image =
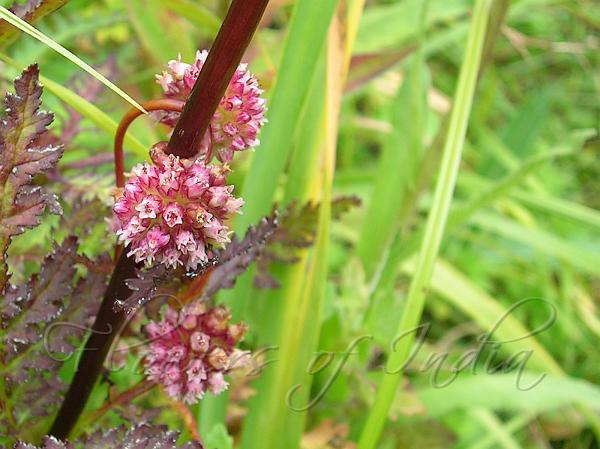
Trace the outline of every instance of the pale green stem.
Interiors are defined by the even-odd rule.
[[[434,265],[438,255],[456,182],[468,122],[472,104],[490,10],[490,0],[477,0],[475,6],[464,59],[461,69],[448,131],[443,153],[442,163],[431,209],[427,220],[425,234],[422,242],[415,273],[412,279],[403,313],[399,325],[397,335],[410,333],[408,338],[401,339],[389,358],[384,375],[358,444],[358,449],[374,449],[382,431],[401,379],[401,370],[409,355],[414,341],[414,332],[410,332],[419,324],[423,310],[426,294],[429,287]]]

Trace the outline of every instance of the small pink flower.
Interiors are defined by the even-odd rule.
[[[143,199],[135,208],[139,213],[139,219],[150,218],[156,218],[161,208],[160,200],[153,196],[148,196]]]
[[[130,220],[126,222],[125,226],[117,230],[117,234],[120,240],[127,245],[135,238],[144,232],[147,229],[141,223],[139,216],[133,216]]]
[[[169,61],[168,65],[170,72],[174,75],[175,79],[182,80],[189,69],[189,64],[183,63],[181,61],[181,55],[178,55],[178,59]]]
[[[165,222],[169,227],[173,227],[179,225],[183,223],[184,213],[184,209],[179,205],[175,203],[171,203],[164,209],[163,216]]]
[[[219,244],[227,243],[230,241],[229,236],[229,230],[221,225],[221,223],[216,219],[212,219],[206,223],[203,228],[205,234],[209,241]]]
[[[156,252],[168,243],[170,239],[170,235],[162,231],[160,227],[155,226],[146,234],[146,241],[149,249]]]
[[[216,208],[225,206],[231,195],[231,190],[229,186],[218,186],[209,188],[209,193],[211,198],[209,202],[209,205]]]
[[[194,403],[201,399],[207,390],[216,395],[225,390],[228,385],[223,376],[232,368],[233,359],[240,352],[234,347],[242,338],[246,328],[244,324],[233,325],[229,324],[231,316],[227,308],[221,307],[207,309],[204,303],[195,302],[178,312],[168,306],[164,318],[160,323],[152,322],[145,327],[145,332],[151,340],[145,359],[145,372],[149,379],[163,385],[167,394],[172,397],[190,404]]]
[[[236,151],[241,151],[253,148],[259,145],[258,135],[265,122],[266,100],[261,97],[263,91],[259,86],[257,79],[249,72],[247,64],[240,64],[233,77],[211,121],[209,129],[203,143],[202,153],[207,154],[214,153],[221,162],[231,161]],[[195,64],[182,63],[180,58],[168,62],[168,70],[156,77],[166,96],[183,100],[187,100],[208,55],[207,51],[197,52]],[[162,122],[173,127],[178,120],[178,114],[169,113]]]
[[[228,383],[224,379],[223,373],[217,372],[216,373],[212,373],[208,379],[208,384],[209,390],[213,395],[217,395],[224,391],[228,388]]]
[[[187,77],[189,83],[189,75],[187,75],[190,71],[191,67],[190,65],[181,61],[181,55],[178,55],[178,59],[169,61],[167,65],[169,71],[163,71],[161,75],[156,75],[157,82],[159,83],[165,92],[172,96],[175,96],[189,89],[185,80],[183,79]]]
[[[167,267],[175,268],[179,265],[183,265],[180,252],[173,248],[170,248],[165,251],[163,256],[162,261]]]
[[[222,245],[229,242],[230,229],[225,222],[234,214],[238,213],[243,201],[233,196],[233,187],[225,185],[229,168],[215,165],[206,165],[201,161],[182,160],[173,156],[168,156],[155,148],[152,153],[154,164],[146,163],[136,166],[114,207],[116,233],[120,242],[129,247],[128,255],[149,266],[156,261],[170,267],[184,266],[189,270],[197,269],[198,265],[208,261],[207,245]]]
[[[175,241],[177,250],[184,254],[190,251],[194,251],[196,248],[196,242],[193,234],[191,231],[183,230],[177,234]]]

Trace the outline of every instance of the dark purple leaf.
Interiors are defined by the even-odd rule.
[[[249,265],[260,257],[267,244],[278,228],[278,214],[274,212],[271,216],[261,219],[258,225],[249,227],[243,240],[238,240],[236,235],[225,249],[217,257],[215,261],[215,265],[211,272],[202,294],[203,298],[208,299],[215,295],[219,290],[232,288],[235,284],[236,279],[245,272]]]
[[[65,387],[58,379],[57,371],[79,343],[99,305],[98,298],[104,290],[108,275],[104,268],[110,258],[106,255],[94,262],[77,254],[77,238],[69,237],[45,259],[39,273],[31,277],[27,284],[17,286],[9,285],[0,301],[0,377],[3,381],[0,385],[0,414],[0,443],[16,437],[25,429],[37,424],[53,411],[53,407],[60,399]],[[87,267],[87,277],[77,278],[78,265]]]
[[[223,251],[217,252],[209,264],[199,267],[195,272],[185,273],[182,269],[168,270],[162,266],[157,266],[150,269],[138,270],[136,278],[127,280],[127,286],[134,292],[125,302],[116,304],[117,309],[124,309],[130,313],[144,305],[153,298],[169,297],[168,291],[176,291],[185,284],[189,284],[200,276],[207,275],[207,280],[201,293],[203,299],[208,300],[220,290],[234,287],[236,280],[260,254],[269,238],[277,227],[277,213],[274,212],[271,216],[263,218],[256,226],[251,226],[241,242],[236,235]]]
[[[140,269],[136,270],[136,278],[126,280],[127,287],[133,292],[126,301],[115,303],[115,310],[124,309],[127,313],[131,313],[144,305],[155,297],[159,288],[163,285],[170,279],[179,279],[183,274],[177,276],[167,270],[164,265],[160,265],[147,269]]]
[[[62,442],[52,437],[44,437],[41,447],[20,442],[14,445],[14,449],[202,449],[202,445],[197,442],[192,442],[182,445],[177,445],[177,440],[179,437],[179,433],[170,431],[164,426],[152,426],[145,424],[139,424],[126,431],[122,428],[112,429],[101,433],[97,433],[85,440],[81,440],[74,443]]]
[[[254,279],[255,286],[259,288],[271,289],[280,287],[279,283],[269,272],[269,268],[275,263],[294,264],[298,259],[298,250],[311,246],[314,241],[317,225],[319,209],[319,205],[310,202],[299,208],[297,203],[292,203],[281,217],[280,224],[274,231],[257,261],[257,272]],[[337,219],[350,209],[361,204],[360,199],[352,196],[336,198],[332,203],[332,218]]]
[[[20,234],[26,229],[37,225],[42,212],[47,208],[53,213],[60,213],[60,206],[55,196],[44,192],[39,186],[32,185],[33,178],[55,166],[64,151],[60,146],[39,146],[35,143],[46,132],[46,128],[53,120],[52,114],[40,111],[42,89],[38,81],[39,73],[37,65],[32,65],[26,69],[14,83],[15,94],[7,94],[4,101],[8,113],[0,122],[0,292],[4,290],[8,280],[6,260],[6,251],[13,236]]]
[[[415,50],[414,46],[400,50],[376,53],[362,54],[352,56],[348,80],[345,87],[345,92],[349,93],[363,86],[372,80],[397,64],[411,54]]]

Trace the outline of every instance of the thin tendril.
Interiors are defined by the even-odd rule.
[[[115,135],[114,146],[114,161],[116,186],[120,188],[124,187],[125,183],[124,166],[124,155],[123,144],[126,133],[129,127],[134,120],[144,114],[139,109],[131,108],[125,115],[120,122]],[[144,108],[148,111],[156,111],[160,110],[165,111],[182,112],[185,102],[180,100],[172,99],[158,99],[141,103]]]

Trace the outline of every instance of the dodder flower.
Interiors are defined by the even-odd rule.
[[[242,338],[247,328],[245,324],[229,324],[231,317],[228,308],[218,307],[207,309],[204,303],[195,302],[178,312],[167,306],[164,320],[157,323],[153,322],[144,327],[145,332],[152,341],[145,359],[146,373],[149,379],[157,382],[164,386],[166,393],[171,397],[191,404],[201,399],[207,390],[216,395],[225,390],[229,384],[224,380],[224,375],[235,366],[238,352],[234,347]]]
[[[240,64],[233,77],[211,121],[210,126],[204,141],[202,150],[203,154],[212,154],[211,149],[216,152],[217,158],[222,162],[231,161],[235,151],[240,151],[255,147],[259,144],[258,134],[265,121],[264,115],[266,110],[265,101],[261,96],[264,90],[260,89],[257,79],[249,71],[246,64]],[[197,52],[196,62],[192,65],[182,62],[180,58],[169,61],[166,71],[156,77],[167,97],[187,100],[203,65],[208,55],[207,51]],[[176,122],[179,115],[175,113],[169,113],[162,122],[173,126]]]
[[[155,262],[171,267],[184,264],[188,270],[197,268],[198,264],[208,261],[208,249],[210,245],[221,246],[229,241],[229,229],[225,221],[241,209],[244,200],[233,197],[233,186],[226,185],[226,177],[229,171],[228,166],[206,165],[200,161],[192,161],[165,154],[154,148],[151,153],[154,163],[145,163],[135,166],[130,177],[114,207],[117,223],[117,234],[120,242],[130,246],[128,256],[135,257],[136,262],[144,262],[148,267]]]

